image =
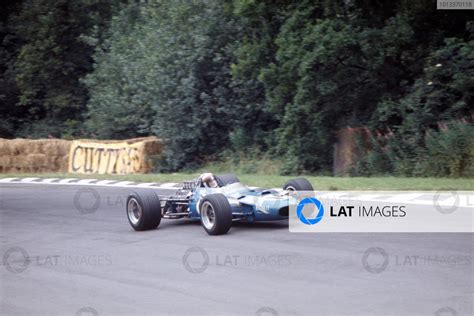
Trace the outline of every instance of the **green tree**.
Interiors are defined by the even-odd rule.
[[[104,43],[95,54],[95,70],[84,80],[92,96],[88,104],[88,129],[101,137],[125,138],[153,133],[164,139],[167,143],[163,168],[170,170],[195,167],[208,160],[217,159],[225,151],[264,151],[285,162],[282,172],[289,173],[327,171],[331,169],[335,132],[340,128],[366,126],[375,129],[396,131],[396,145],[384,144],[378,147],[377,156],[369,159],[373,171],[384,173],[403,169],[403,174],[414,174],[417,159],[426,153],[426,130],[435,129],[438,120],[471,115],[472,105],[470,31],[464,29],[470,18],[469,13],[438,11],[431,1],[378,1],[362,0],[278,1],[233,0],[220,3],[205,1],[180,2],[156,1],[133,3],[114,17]],[[402,168],[394,165],[396,161],[404,162]],[[388,153],[385,146],[394,149]]]
[[[238,11],[250,25],[261,19],[261,25],[278,25],[274,27],[262,27],[246,38],[237,54],[236,73],[251,78],[256,76],[264,88],[265,104],[279,124],[274,133],[278,141],[275,152],[286,160],[284,172],[296,172],[330,170],[332,163],[332,146],[336,130],[349,126],[367,126],[385,129],[389,127],[397,130],[415,117],[403,109],[407,96],[418,89],[418,78],[425,76],[425,64],[433,52],[440,47],[447,36],[458,36],[459,42],[466,38],[465,25],[470,18],[465,12],[450,13],[436,10],[430,1],[413,2],[408,0],[397,3],[390,1],[361,1],[349,2],[335,1],[306,1],[279,6],[265,5],[266,2],[241,1],[241,7],[256,9]],[[447,102],[457,103],[456,93],[450,93],[440,110],[448,116],[454,114]],[[423,139],[424,131],[429,125],[416,130],[415,138]],[[440,109],[429,108],[428,114],[439,118]],[[457,54],[453,50],[445,52],[445,57],[449,58]],[[465,54],[460,57],[464,64],[470,57]],[[414,111],[423,111],[423,105],[417,104]]]
[[[238,101],[231,75],[232,45],[239,37],[240,27],[232,15],[231,4],[202,1],[182,2],[155,1],[144,4],[132,4],[113,20],[109,38],[95,56],[96,68],[85,80],[91,92],[88,126],[90,130],[102,137],[128,137],[148,134],[152,132],[164,139],[167,143],[163,168],[174,170],[185,167],[197,166],[205,160],[215,158],[229,145],[229,134],[237,125],[241,115],[245,115],[247,105]]]
[[[92,61],[91,57],[94,47],[85,41],[83,37],[95,31],[97,37],[111,14],[113,1],[80,1],[60,0],[56,1],[36,0],[25,0],[14,22],[15,32],[23,43],[18,53],[14,66],[16,81],[19,91],[19,99],[18,106],[23,108],[20,112],[27,114],[22,118],[23,122],[22,129],[15,134],[19,136],[43,137],[49,134],[56,136],[64,136],[71,133],[78,133],[82,121],[88,94],[84,85],[80,83],[79,79],[92,70]]]
[[[12,17],[17,14],[21,7],[21,1],[3,1],[0,5],[0,123],[0,137],[12,137],[15,133],[16,129],[20,123],[20,119],[26,113],[20,108],[16,107],[19,93],[15,78],[14,65],[19,49],[21,46],[21,41],[16,34],[12,26]]]
[[[86,125],[87,129],[97,136],[102,138],[121,139],[151,134],[151,123],[155,114],[151,107],[156,84],[153,74],[156,65],[152,56],[156,49],[150,51],[151,47],[148,42],[152,39],[144,34],[144,26],[140,24],[144,19],[140,3],[131,3],[114,16],[102,44],[98,46],[94,55],[94,71],[82,80],[88,88],[90,95],[89,99]]]
[[[457,129],[455,124],[450,132],[439,131],[439,125],[443,126],[447,123],[451,125],[453,120],[472,122],[471,116],[474,108],[474,41],[457,38],[447,38],[443,46],[431,53],[426,59],[422,76],[416,80],[410,91],[397,102],[385,102],[379,109],[379,121],[391,121],[395,117],[402,122],[392,127],[396,135],[388,144],[395,172],[402,175],[416,175],[433,174],[439,176],[466,176],[469,169],[467,163],[474,164],[474,160],[465,159],[465,168],[458,167],[458,160],[450,159],[456,167],[449,165],[449,161],[440,159],[439,151],[433,151],[434,144],[441,144],[445,155],[451,157],[453,153],[460,153],[469,152],[471,144],[463,140],[471,129],[466,128]],[[423,167],[425,163],[431,166],[438,164],[445,164],[444,168]],[[474,31],[469,23],[468,30]],[[427,137],[428,133],[436,136]],[[452,141],[458,137],[460,141]],[[436,143],[433,139],[440,140]]]

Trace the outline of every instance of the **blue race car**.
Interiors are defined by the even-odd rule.
[[[126,210],[128,219],[132,227],[138,231],[149,230],[157,228],[162,218],[171,219],[189,218],[201,221],[202,226],[209,235],[215,235],[226,234],[231,227],[233,221],[248,221],[246,222],[281,220],[288,218],[289,208],[289,195],[291,191],[314,191],[311,184],[306,178],[298,178],[290,180],[283,186],[283,190],[250,188],[240,182],[238,178],[232,174],[217,176],[206,172],[197,179],[190,181],[185,181],[179,189],[172,195],[161,199],[155,191],[133,192],[127,197]]]

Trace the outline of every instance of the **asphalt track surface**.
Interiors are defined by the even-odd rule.
[[[203,314],[220,315],[472,315],[474,275],[472,265],[474,238],[472,233],[408,234],[358,234],[338,233],[312,234],[290,233],[286,222],[257,223],[253,224],[236,223],[226,236],[208,236],[198,222],[187,220],[163,220],[157,231],[135,232],[130,226],[125,215],[125,197],[132,189],[127,188],[16,184],[0,184],[0,194],[0,315],[47,315],[199,315]],[[166,194],[170,190],[160,189],[160,194]]]

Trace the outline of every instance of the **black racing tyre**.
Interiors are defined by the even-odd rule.
[[[311,183],[305,178],[296,178],[288,181],[283,187],[284,190],[295,191],[314,191],[314,189]]]
[[[232,210],[227,198],[222,194],[218,193],[216,194],[212,194],[206,195],[200,203],[200,207],[201,223],[203,227],[209,235],[217,235],[226,234],[232,226]]]
[[[241,182],[235,174],[225,174],[223,175],[215,176],[216,182],[218,183],[219,187],[222,187],[229,184]]]
[[[161,219],[161,206],[159,198],[153,191],[144,191],[139,194],[136,192],[131,193],[127,198],[126,209],[127,217],[131,226],[137,231],[141,231],[154,229],[159,226]]]

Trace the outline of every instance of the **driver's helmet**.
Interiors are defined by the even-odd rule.
[[[213,174],[211,173],[203,173],[200,177],[205,187],[213,188],[217,188],[218,186],[218,184]]]

